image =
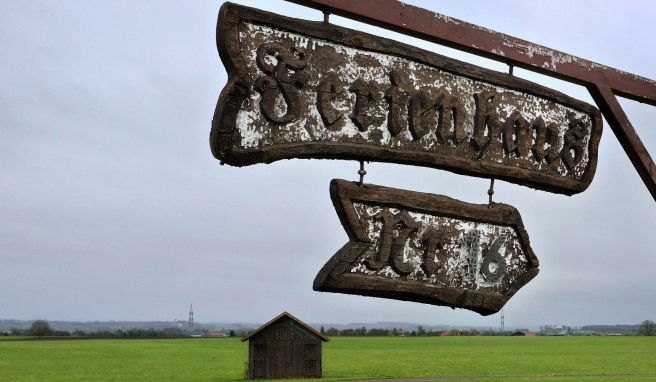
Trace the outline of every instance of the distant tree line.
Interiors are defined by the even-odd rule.
[[[11,335],[36,336],[70,336],[71,334],[67,331],[56,330],[52,329],[50,325],[47,321],[43,320],[35,320],[28,329],[11,328]],[[5,335],[9,335],[9,332],[5,332]]]
[[[2,333],[6,335],[35,336],[42,337],[83,337],[106,338],[155,338],[188,337],[190,332],[178,327],[172,327],[161,329],[142,329],[85,331],[80,329],[72,331],[54,330],[46,320],[37,320],[27,329],[12,328],[9,332]],[[336,336],[408,336],[412,337],[419,336],[438,336],[442,335],[457,336],[499,335],[491,331],[463,330],[453,329],[446,331],[435,331],[431,329],[426,330],[423,326],[418,326],[413,331],[400,328],[387,329],[375,328],[368,329],[364,327],[358,328],[349,328],[340,330],[333,327],[326,329],[322,326],[321,333],[329,337]],[[229,337],[243,337],[253,332],[248,330],[237,331],[231,330],[227,333]],[[196,333],[202,335],[209,331],[205,330]]]
[[[160,329],[133,329],[123,330],[119,329],[114,331],[107,330],[91,331],[86,331],[78,329],[73,331],[54,330],[48,322],[44,320],[35,320],[28,329],[13,328],[3,333],[3,335],[49,337],[83,337],[106,338],[160,338],[183,337],[188,337],[190,333],[179,327],[171,327]],[[230,329],[228,336],[233,337],[246,334],[246,332],[236,332]],[[197,333],[201,335],[209,332],[205,330]]]
[[[188,337],[190,332],[178,327],[170,327],[162,329],[135,329],[108,331],[110,330],[91,331],[75,330],[71,332],[53,329],[46,320],[35,320],[28,329],[13,328],[0,334],[6,335],[48,337],[73,337],[116,338],[159,338]],[[337,329],[333,327],[326,329],[322,326],[320,330],[321,334],[331,337],[337,337],[342,336],[346,337],[369,336],[373,337],[396,336],[422,337],[431,336],[495,336],[501,334],[492,330],[480,331],[474,329],[466,330],[452,329],[445,331],[435,331],[431,329],[426,330],[421,324],[411,331],[401,328],[386,329],[378,328],[367,329],[366,327],[356,328]],[[640,324],[639,335],[646,336],[656,336],[656,322],[649,320],[645,320]],[[228,337],[244,337],[252,332],[245,330],[239,331],[229,330]],[[204,330],[196,333],[202,335],[210,331]],[[512,333],[502,333],[507,336]],[[538,335],[545,335],[545,333],[538,333]]]
[[[416,329],[410,330],[399,328],[386,329],[376,328],[367,329],[366,327],[356,328],[337,329],[333,327],[326,329],[322,326],[320,330],[321,334],[331,337],[340,336],[408,336],[412,337],[419,336],[440,336],[444,335],[453,336],[471,336],[488,335],[490,336],[498,334],[491,331],[484,331],[482,332],[475,329],[467,330],[451,329],[447,331],[433,331],[430,327],[427,331],[422,325],[416,327]]]

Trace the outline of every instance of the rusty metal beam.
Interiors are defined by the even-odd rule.
[[[592,83],[612,89],[615,94],[634,100],[656,106],[656,81],[609,67],[540,45],[421,8],[406,4],[396,0],[288,0],[288,1],[391,30],[505,63],[586,86]]]
[[[592,85],[588,87],[589,91],[617,138],[641,178],[654,199],[656,200],[656,166],[650,155],[610,88],[601,86]]]
[[[617,95],[640,102],[656,106],[656,81],[603,65],[553,49],[424,9],[393,0],[287,0],[287,1],[341,16],[422,39],[529,70],[587,87],[653,198],[656,200],[656,166],[648,152],[615,97]]]

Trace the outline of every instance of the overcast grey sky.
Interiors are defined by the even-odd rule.
[[[213,109],[227,77],[215,48],[215,25],[220,3],[211,1],[69,1],[0,1],[0,318],[87,320],[154,320],[185,319],[189,304],[194,303],[197,321],[264,322],[285,309],[310,322],[353,322],[404,321],[434,324],[498,325],[498,315],[482,317],[472,312],[407,302],[312,291],[312,281],[320,267],[348,240],[330,202],[328,187],[331,178],[356,179],[357,162],[293,160],[241,168],[222,166],[211,156],[208,138]],[[600,323],[633,323],[656,318],[656,206],[609,128],[605,123],[597,174],[588,191],[573,197],[560,196],[498,181],[494,200],[515,205],[521,213],[540,264],[540,274],[513,297],[505,308],[507,326]],[[548,1],[452,1],[411,3],[656,80],[656,56],[653,35],[656,6],[652,1]],[[446,195],[469,202],[485,203],[488,181],[431,169],[388,164],[370,164],[366,181],[377,184]],[[337,17],[330,22],[395,39],[504,72],[507,66]],[[629,101],[621,101],[648,149],[656,156],[656,108]],[[300,18],[320,20],[323,14],[281,1],[240,1],[240,3]],[[516,69],[514,73],[592,103],[584,88]]]

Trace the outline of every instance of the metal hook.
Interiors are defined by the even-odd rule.
[[[487,193],[489,197],[488,208],[492,208],[493,204],[494,185],[494,178],[491,178],[490,181],[490,187]]]
[[[363,183],[364,177],[367,173],[364,168],[364,161],[362,160],[360,160],[360,168],[358,172],[358,173],[360,177],[358,186],[363,187]]]

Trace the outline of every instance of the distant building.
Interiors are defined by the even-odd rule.
[[[585,333],[605,334],[609,335],[614,334],[637,334],[639,331],[640,325],[588,325],[582,327],[581,331]]]
[[[203,337],[215,337],[219,338],[224,337],[228,337],[229,335],[222,331],[209,331],[204,333],[203,332]]]
[[[512,334],[510,335],[515,336],[528,336],[533,337],[537,335],[537,333],[524,328],[519,328],[521,329],[514,329]],[[520,333],[522,334],[517,334]]]
[[[572,334],[573,330],[573,328],[563,325],[555,325],[551,324],[553,325],[547,325],[541,326],[541,331],[539,332],[543,335],[563,336]]]
[[[246,337],[241,341],[249,341],[248,379],[264,378],[268,379],[279,378],[320,378],[322,374],[322,343],[329,340],[308,325],[287,312],[284,312],[262,326]]]

